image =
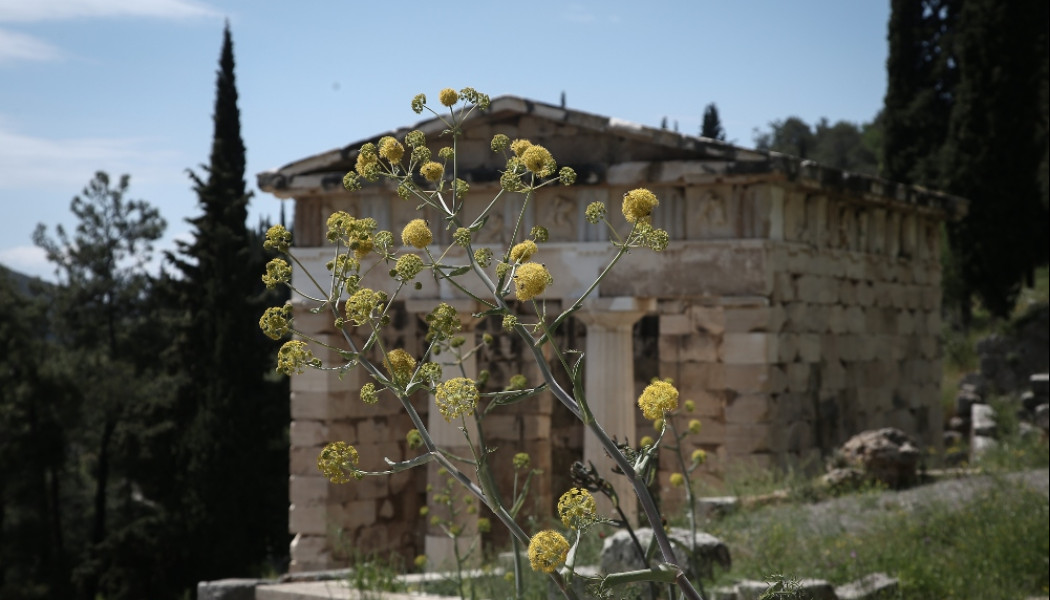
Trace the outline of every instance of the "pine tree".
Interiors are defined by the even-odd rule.
[[[951,246],[962,279],[964,319],[971,295],[976,295],[991,313],[1005,318],[1013,308],[1022,283],[1030,277],[1035,266],[1046,260],[1047,210],[1040,196],[1039,169],[1045,152],[1046,134],[1040,125],[1044,108],[1040,103],[1045,85],[1045,32],[1048,14],[1046,1],[1032,0],[1002,3],[995,0],[966,0],[958,17],[955,48],[960,78],[956,89],[943,156],[943,188],[970,200],[969,212],[963,221],[949,225]]]
[[[180,485],[190,550],[188,571],[195,580],[257,574],[264,561],[287,553],[287,446],[285,433],[289,418],[287,381],[271,377],[276,344],[260,332],[257,321],[265,307],[281,301],[267,294],[260,278],[265,263],[260,234],[246,227],[249,198],[245,182],[245,150],[241,134],[231,35],[228,23],[223,37],[214,113],[214,133],[209,165],[203,166],[204,176],[190,172],[203,214],[188,221],[196,228],[193,242],[180,244],[178,255],[169,256],[181,275],[170,280],[174,303],[183,311],[173,349],[172,367],[181,377],[176,417],[185,424],[178,469],[183,475]]]
[[[721,124],[717,108],[714,103],[710,103],[705,107],[700,135],[707,138],[724,141],[725,139],[725,132]]]

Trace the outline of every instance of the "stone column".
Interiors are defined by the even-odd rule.
[[[429,400],[431,404],[427,417],[427,428],[436,445],[458,456],[470,457],[470,449],[461,430],[459,421],[448,423],[435,407],[433,394]],[[457,335],[465,338],[464,349],[473,348],[477,343],[477,337],[474,327],[477,321],[472,315],[476,308],[474,300],[410,300],[406,302],[406,309],[423,317],[434,309],[440,301],[455,307],[464,329]],[[425,551],[428,561],[428,567],[434,569],[446,569],[455,567],[454,541],[438,527],[429,525],[429,515],[424,522],[427,532],[425,538]],[[461,504],[459,520],[464,530],[458,539],[460,551],[464,552],[474,544],[476,549],[471,562],[475,564],[479,562],[481,546],[477,530],[477,515],[466,514],[466,507]],[[461,370],[443,362],[452,358],[445,353],[432,359],[442,365],[444,380],[460,376],[476,379],[478,371],[476,353],[465,359]],[[428,466],[428,483],[432,485],[434,490],[444,489],[446,477],[438,474],[439,466],[436,462]],[[426,497],[430,515],[447,516],[447,507],[433,503],[433,492]],[[458,499],[468,493],[457,483],[454,487],[454,496]],[[477,432],[470,417],[466,422],[472,439],[476,439]],[[480,503],[475,499],[475,508]],[[468,475],[475,475],[468,470]]]
[[[656,299],[641,299],[629,297],[591,299],[576,315],[587,327],[585,354],[585,391],[588,404],[597,421],[609,436],[621,441],[629,440],[635,446],[638,442],[635,423],[637,409],[635,392],[633,345],[632,335],[634,323],[647,313],[656,310]],[[601,476],[611,482],[620,500],[621,507],[632,525],[637,524],[637,503],[633,488],[627,479],[612,472],[614,463],[606,454],[597,437],[589,430],[584,431],[584,463],[593,462]],[[600,512],[610,516],[611,506],[603,497],[597,497]],[[555,490],[556,495],[562,492]]]

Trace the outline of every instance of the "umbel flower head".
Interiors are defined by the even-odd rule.
[[[418,218],[410,221],[404,228],[402,232],[402,240],[404,245],[422,249],[428,246],[433,241],[433,234],[423,219]]]
[[[290,326],[289,322],[292,317],[292,307],[289,303],[278,307],[270,307],[265,310],[259,322],[260,327],[264,334],[272,339],[276,340],[288,334],[290,330]]]
[[[673,385],[664,381],[656,381],[647,386],[643,391],[638,400],[638,406],[642,410],[644,418],[654,421],[663,417],[664,413],[677,409],[679,392]]]
[[[582,488],[574,487],[560,497],[557,507],[559,517],[565,526],[575,530],[579,530],[586,526],[595,522],[597,518],[597,507],[596,502],[590,492]]]
[[[266,234],[264,244],[264,248],[278,252],[287,253],[292,241],[292,234],[283,226],[278,224],[269,228]]]
[[[444,172],[444,167],[439,163],[432,161],[430,161],[423,164],[420,168],[420,173],[427,181],[434,182],[440,181]]]
[[[553,280],[549,272],[544,265],[537,263],[529,262],[518,267],[514,277],[517,298],[523,301],[531,299],[543,293],[546,288]]]
[[[509,258],[512,262],[519,263],[517,262],[523,263],[529,260],[538,250],[536,243],[531,240],[526,240],[512,247]]]
[[[312,353],[305,341],[297,340],[291,340],[282,345],[278,352],[277,366],[276,370],[286,375],[301,374],[306,366],[320,366],[320,360],[313,357]]]
[[[405,254],[396,259],[394,271],[396,275],[403,281],[407,281],[411,280],[423,270],[424,266],[423,260],[417,254]]]
[[[435,391],[435,400],[438,410],[448,423],[454,419],[472,413],[477,405],[479,394],[475,382],[468,378],[458,377],[449,380],[438,386]]]
[[[630,223],[640,222],[645,223],[649,221],[652,211],[659,203],[658,199],[649,189],[639,188],[628,192],[623,199],[622,211],[626,219]]]
[[[360,479],[363,475],[356,469],[359,462],[359,452],[351,445],[341,441],[328,444],[319,454],[317,464],[319,469],[327,479],[334,483],[340,484],[349,482],[353,478]]]
[[[416,367],[416,361],[414,357],[403,349],[395,349],[388,353],[384,361],[384,365],[392,379],[400,385],[404,385],[408,381]]]
[[[551,530],[546,530],[538,533],[531,538],[528,548],[528,555],[531,567],[533,570],[545,573],[552,573],[565,561],[570,547],[568,541],[558,532]]]
[[[444,88],[439,93],[439,100],[442,105],[448,107],[455,105],[459,98],[458,92],[451,88]]]

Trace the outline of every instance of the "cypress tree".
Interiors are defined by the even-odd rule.
[[[883,176],[894,181],[931,186],[938,185],[939,152],[946,138],[957,74],[951,52],[951,39],[961,0],[893,0],[888,30],[887,88],[882,116],[883,138],[881,169]]]
[[[970,211],[964,220],[949,226],[950,243],[962,280],[964,320],[968,317],[969,296],[976,295],[993,315],[1007,317],[1015,304],[1022,282],[1032,274],[1034,267],[1046,260],[1047,210],[1040,196],[1039,168],[1045,154],[1046,132],[1040,125],[1045,109],[1040,104],[1045,86],[1045,43],[1048,4],[1042,0],[1030,0],[1002,3],[995,0],[966,0],[958,18],[955,49],[960,76],[950,117],[948,136],[943,152],[942,185],[948,191],[970,199]]]
[[[705,106],[700,134],[703,137],[725,141],[725,132],[721,124],[716,104],[712,103]]]
[[[228,22],[225,28],[217,78],[213,138],[209,164],[203,167],[203,175],[189,172],[203,214],[188,220],[196,228],[193,242],[179,244],[178,255],[168,255],[180,274],[169,281],[173,301],[181,311],[171,362],[179,376],[177,417],[184,425],[177,468],[182,481],[170,491],[184,498],[182,510],[186,524],[188,576],[197,580],[257,574],[267,560],[279,559],[287,553],[287,458],[288,390],[286,380],[272,377],[276,344],[259,331],[258,320],[265,307],[281,301],[267,293],[259,278],[267,259],[261,248],[261,232],[248,230],[246,222],[250,194],[245,187],[245,148],[241,134],[231,35]]]

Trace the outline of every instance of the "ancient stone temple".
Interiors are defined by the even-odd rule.
[[[507,96],[494,99],[489,111],[470,117],[458,145],[460,177],[470,183],[466,214],[480,212],[497,191],[504,158],[489,149],[495,132],[545,145],[561,165],[573,167],[579,175],[576,185],[544,187],[527,209],[523,231],[542,223],[551,235],[540,251],[555,283],[543,294],[552,313],[574,303],[614,253],[604,230],[583,220],[587,204],[605,200],[616,223],[621,196],[628,190],[646,186],[661,199],[653,223],[669,232],[671,241],[666,251],[632,250],[561,332],[560,344],[586,353],[586,393],[609,433],[634,442],[653,431],[634,405],[639,392],[652,377],[671,377],[685,399],[693,399],[704,428],[685,451],[707,450],[706,477],[716,478],[734,461],[780,466],[815,461],[859,430],[888,426],[898,427],[933,448],[940,444],[943,417],[938,396],[941,375],[939,239],[942,221],[961,217],[966,202],[942,194],[827,168],[805,161]],[[360,449],[363,468],[381,470],[384,456],[396,461],[411,455],[404,438],[411,425],[394,401],[367,406],[358,399],[363,374],[311,371],[292,378],[290,512],[292,571],[337,567],[355,546],[382,553],[440,555],[448,540],[417,515],[428,502],[425,486],[443,481],[433,468],[338,485],[329,484],[316,469],[316,456],[325,443],[343,439]],[[302,159],[258,176],[260,189],[294,203],[294,253],[318,282],[328,279],[324,265],[334,253],[324,240],[325,220],[336,209],[379,220],[379,228],[397,232],[418,213],[389,187],[376,183],[350,195],[340,184],[362,143],[416,129],[425,132],[434,152],[449,142],[439,137],[445,125],[434,119]],[[526,450],[543,474],[534,484],[532,514],[542,519],[569,485],[569,466],[584,457],[605,469],[604,457],[566,410],[546,396],[497,412],[485,422],[509,487],[513,453]],[[517,341],[501,334],[499,324],[472,316],[478,308],[456,289],[430,283],[395,305],[391,343],[421,355],[426,325],[421,319],[441,300],[460,310],[470,343],[489,331],[495,338],[466,370],[487,369],[497,390],[515,373],[539,381]],[[481,241],[499,255],[508,245],[521,200],[519,195],[494,214]],[[312,337],[339,345],[332,318],[295,305],[296,326]],[[433,435],[454,449],[463,445],[461,434],[432,409],[428,417]],[[661,457],[660,485],[674,502],[667,480],[675,465]],[[436,244],[448,244],[450,235],[431,214]],[[307,273],[298,268],[293,275],[296,286],[309,289]],[[391,285],[382,266],[370,287]],[[429,398],[419,397],[418,406],[425,412]]]

